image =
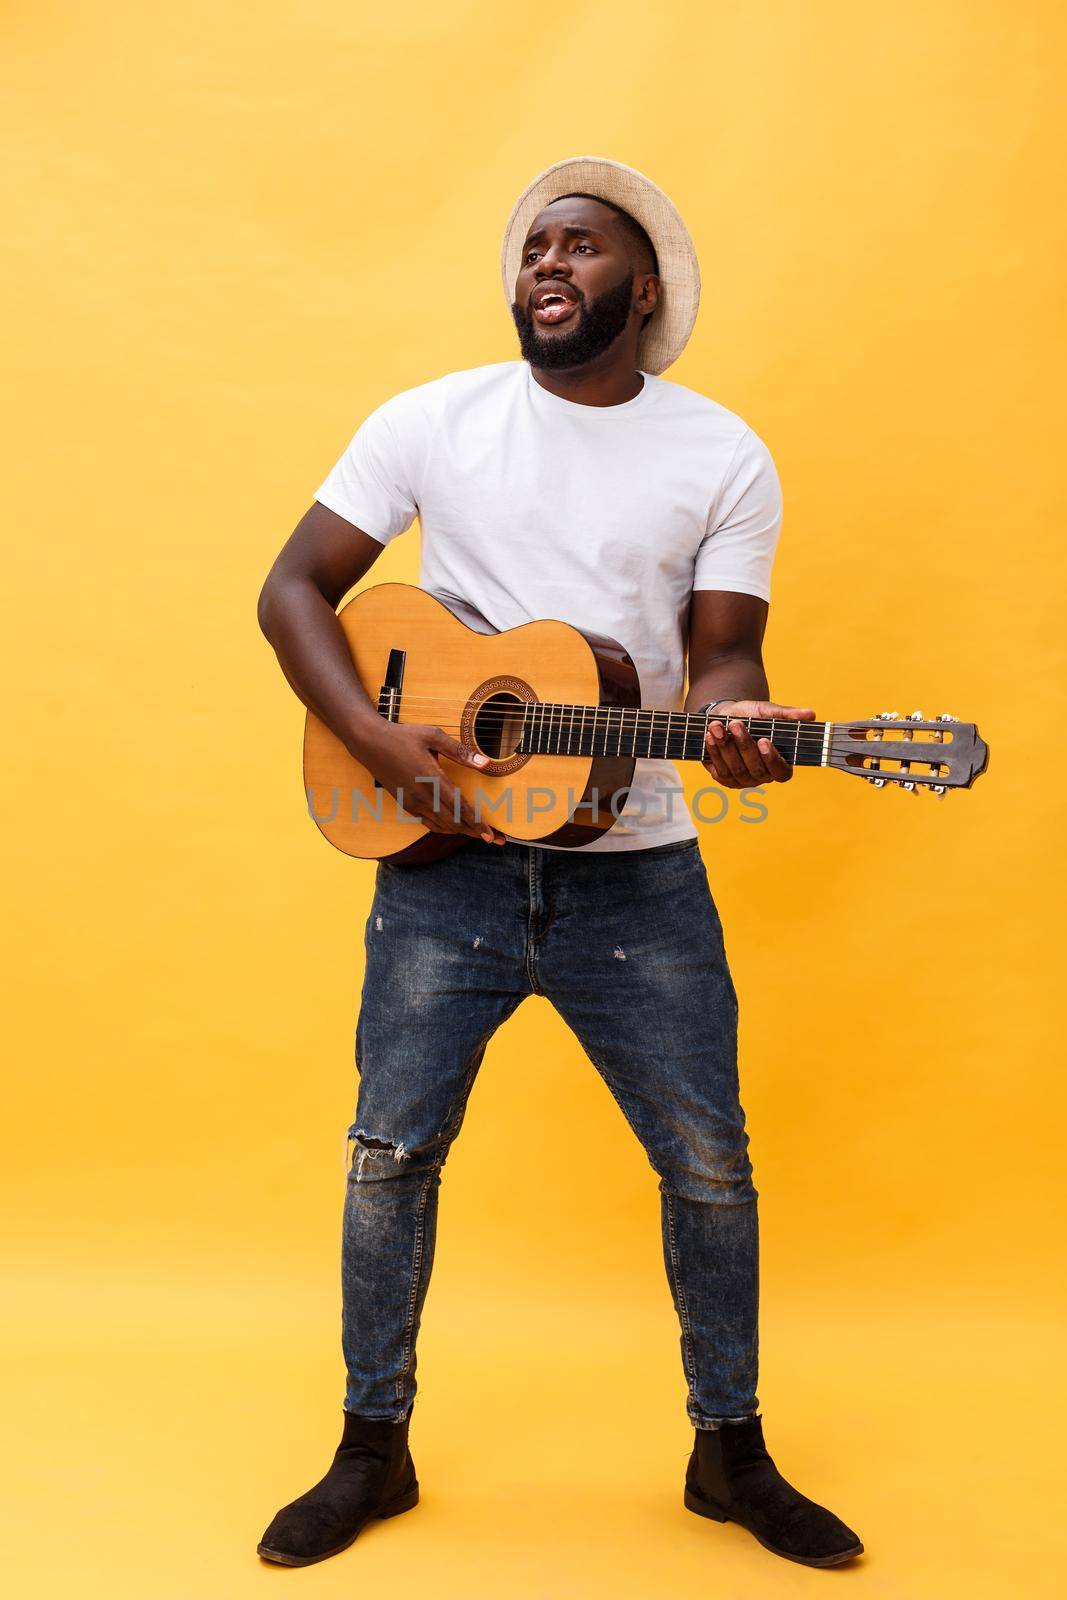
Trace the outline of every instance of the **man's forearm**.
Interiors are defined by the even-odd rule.
[[[719,700],[766,700],[769,696],[768,680],[762,660],[749,657],[734,656],[717,659],[704,665],[696,677],[691,681],[683,709],[689,712],[695,711],[709,702]]]
[[[376,713],[357,676],[343,630],[332,606],[311,580],[291,578],[265,588],[259,604],[259,625],[274,649],[284,675],[299,699],[335,734],[352,754],[358,756],[368,730],[373,730]]]

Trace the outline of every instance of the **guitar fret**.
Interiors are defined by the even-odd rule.
[[[524,705],[517,753],[642,759],[703,760],[710,714],[668,711],[650,707],[628,707],[535,701]],[[814,724],[755,717],[741,719],[754,740],[769,739],[773,747],[793,765],[829,766],[833,723]]]

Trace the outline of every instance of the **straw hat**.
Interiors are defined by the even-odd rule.
[[[574,191],[586,192],[624,209],[644,227],[656,250],[661,284],[660,301],[638,343],[638,369],[659,375],[678,358],[692,332],[699,302],[700,274],[695,249],[689,233],[673,203],[653,182],[635,169],[605,158],[581,156],[554,163],[530,183],[518,199],[505,228],[501,260],[502,280],[509,307],[514,303],[514,287],[521,263],[521,250],[533,218],[552,201]]]

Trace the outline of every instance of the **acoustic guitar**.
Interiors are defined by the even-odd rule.
[[[387,583],[362,591],[338,615],[362,687],[382,718],[394,723],[434,724],[489,759],[479,770],[440,756],[444,771],[483,819],[515,841],[573,847],[591,842],[616,823],[639,760],[700,761],[704,754],[708,715],[645,708],[635,665],[621,644],[560,621],[540,620],[498,633],[457,597],[437,597],[410,585]],[[988,751],[973,725],[945,715],[928,721],[918,711],[906,719],[889,713],[837,723],[743,718],[753,737],[766,737],[795,768],[830,768],[885,786],[944,796],[950,789],[970,787],[987,766]],[[432,832],[385,789],[313,713],[307,715],[304,743],[304,780],[310,814],[328,841],[351,856],[412,864],[435,858],[467,842],[467,836]]]

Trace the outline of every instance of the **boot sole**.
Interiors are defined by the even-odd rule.
[[[257,1553],[263,1558],[273,1563],[296,1567],[313,1564],[331,1557],[350,1547],[369,1523],[375,1520],[384,1520],[414,1508],[419,1500],[419,1487],[417,1483],[413,1488],[362,1520],[355,1532],[343,1542],[320,1554],[308,1556],[296,1556],[273,1549],[261,1543],[257,1547]]]
[[[860,1542],[844,1551],[823,1557],[805,1557],[794,1554],[771,1544],[752,1529],[706,1501],[699,1498],[688,1487],[683,1494],[685,1507],[696,1514],[720,1523],[733,1522],[744,1528],[767,1550],[780,1557],[809,1567],[826,1568],[844,1563],[863,1553],[864,1547]]]

